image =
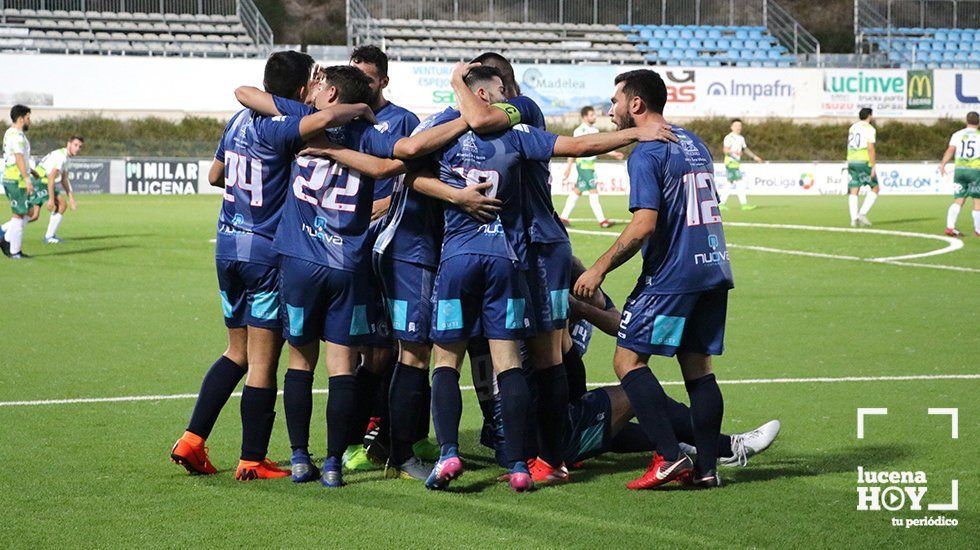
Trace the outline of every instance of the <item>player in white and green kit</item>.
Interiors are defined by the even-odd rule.
[[[36,187],[34,195],[31,202],[39,208],[44,205],[51,213],[47,230],[43,242],[50,244],[60,243],[61,239],[57,237],[56,232],[70,203],[72,210],[76,209],[75,201],[68,176],[67,167],[68,159],[78,154],[84,142],[83,138],[79,136],[72,136],[67,142],[65,147],[52,151],[41,160],[35,168],[39,183]],[[67,202],[58,187],[59,182],[67,197]]]
[[[876,130],[872,124],[872,108],[862,108],[859,112],[859,122],[855,123],[849,128],[847,146],[847,166],[850,179],[848,185],[849,197],[849,210],[852,227],[863,226],[872,226],[867,215],[877,199],[879,188],[875,166],[876,162]],[[869,186],[869,191],[859,211],[858,207],[860,187]]]
[[[966,117],[966,128],[955,132],[950,139],[948,148],[944,154],[940,167],[940,174],[946,177],[946,165],[955,156],[953,179],[954,187],[954,200],[948,209],[945,235],[960,237],[964,235],[955,228],[957,218],[963,205],[967,198],[973,198],[973,210],[974,234],[980,238],[980,128],[980,115],[976,112],[969,112]]]
[[[570,183],[572,165],[576,165],[577,179],[571,188],[560,218],[565,225],[570,225],[570,216],[580,196],[584,193],[588,193],[591,208],[600,227],[607,228],[612,226],[613,222],[605,218],[599,199],[596,178],[596,156],[591,157],[569,158],[564,177],[565,181]],[[586,106],[581,109],[580,113],[582,122],[573,132],[574,137],[599,133],[599,129],[595,126],[596,118],[596,110],[591,106]],[[620,161],[624,158],[621,152],[614,151],[608,154]]]
[[[34,191],[30,173],[31,167],[30,144],[25,134],[29,130],[31,109],[23,105],[14,105],[10,111],[12,126],[6,130],[3,140],[3,181],[4,191],[11,205],[12,215],[8,228],[0,237],[0,247],[4,254],[14,259],[26,258],[21,251],[24,229],[30,209],[29,200]]]
[[[757,162],[763,162],[761,158],[748,148],[745,138],[741,133],[742,129],[742,120],[734,119],[731,124],[731,132],[724,138],[723,147],[725,156],[724,160],[728,182],[726,186],[719,189],[719,209],[727,211],[727,201],[733,190],[737,194],[743,210],[751,210],[757,207],[748,203],[745,188],[742,184],[743,176],[741,169],[741,161],[743,154],[748,154]]]

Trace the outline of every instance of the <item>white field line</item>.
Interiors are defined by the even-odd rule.
[[[728,244],[729,248],[750,250],[773,253],[831,259],[851,261],[857,261],[911,267],[937,269],[953,271],[980,273],[980,269],[971,267],[909,262],[904,260],[921,258],[950,253],[963,248],[964,244],[960,239],[944,236],[921,233],[877,229],[811,226],[805,225],[757,223],[743,222],[727,222],[726,225],[732,226],[831,232],[875,234],[911,238],[920,238],[936,240],[946,243],[945,247],[922,253],[885,257],[867,258],[774,248],[748,245]],[[568,232],[591,235],[619,236],[617,232],[568,228]],[[610,221],[624,223],[630,220],[614,219]],[[587,219],[573,219],[570,221],[595,221]]]
[[[921,381],[936,380],[980,380],[980,374],[950,374],[948,375],[920,375],[874,376],[824,377],[792,378],[766,378],[719,380],[718,384],[731,385],[786,384],[877,382]],[[185,393],[183,394],[123,396],[111,397],[56,399],[26,401],[12,401],[0,402],[0,407],[18,407],[52,405],[92,404],[128,402],[197,399],[197,394]],[[615,382],[589,383],[589,387],[601,387],[615,384]],[[663,381],[662,385],[673,386],[683,385],[683,381]],[[314,389],[313,394],[325,394],[329,392],[325,389]],[[462,391],[474,390],[474,386],[461,386]],[[232,397],[241,397],[241,392],[232,393]],[[282,395],[281,389],[277,394]]]

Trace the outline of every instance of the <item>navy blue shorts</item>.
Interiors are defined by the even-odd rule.
[[[722,355],[727,309],[728,289],[714,289],[697,293],[669,295],[641,294],[634,293],[625,304],[618,333],[617,345],[643,355],[657,355],[671,357],[680,352],[689,352]]]
[[[599,455],[609,451],[611,446],[612,436],[612,406],[608,395],[604,389],[597,389],[588,392],[579,400],[570,404],[567,413],[568,422],[565,428],[565,439],[562,447],[566,464],[573,464]]]
[[[280,314],[280,299],[278,287],[279,269],[270,265],[240,261],[216,259],[217,275],[225,324],[229,328],[242,328],[248,326],[276,330],[281,329]]]
[[[372,293],[372,298],[370,306],[373,310],[372,316],[377,320],[376,329],[368,339],[367,346],[374,348],[392,348],[394,344],[389,319],[386,300],[386,289],[383,279],[385,267],[380,264],[383,256],[376,254],[372,254],[373,268],[370,278]]]
[[[377,324],[376,313],[370,302],[373,298],[371,280],[366,274],[335,269],[294,257],[282,256],[280,268],[280,285],[284,307],[283,324],[283,335],[293,346],[301,346],[317,339],[345,346],[357,346],[366,345]]]
[[[440,265],[434,286],[435,308],[433,314],[431,338],[434,342],[443,343],[462,341],[481,335],[488,339],[501,340],[522,340],[534,334],[533,320],[528,316],[527,306],[530,302],[530,293],[526,280],[526,273],[512,261],[505,258],[475,254],[464,254],[444,260]]]
[[[423,265],[392,258],[386,254],[381,256],[379,264],[392,335],[395,340],[426,344],[430,342],[430,332],[433,307],[432,293],[436,272],[434,268]]]
[[[528,282],[532,297],[532,305],[530,312],[538,331],[543,333],[563,329],[567,326],[569,305],[569,294],[573,251],[569,242],[559,242],[557,243],[532,243],[528,249],[528,260],[530,267]]]

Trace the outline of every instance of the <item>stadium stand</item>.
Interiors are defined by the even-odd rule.
[[[783,67],[798,64],[799,56],[812,55],[819,61],[820,43],[773,0],[724,0],[713,4],[681,0],[664,0],[657,4],[620,2],[622,11],[601,11],[599,3],[558,0],[497,0],[493,2],[456,0],[448,10],[440,12],[421,0],[389,4],[384,0],[348,0],[348,44],[381,43],[391,58],[409,61],[457,61],[469,59],[486,50],[495,50],[520,63],[593,63],[719,66]]]
[[[0,3],[0,51],[28,51],[40,53],[165,56],[252,57],[264,56],[272,44],[272,32],[251,0],[207,2],[207,6],[212,12],[187,13],[175,5],[173,11],[98,11],[78,9],[42,9],[30,7],[10,7],[19,4],[37,4],[33,2],[12,2],[8,0]],[[86,1],[52,2],[47,4],[86,7]],[[168,7],[163,2],[155,5],[164,10]],[[145,2],[133,7],[144,7]],[[200,9],[206,4],[197,3]]]
[[[855,23],[856,33],[856,49],[871,65],[887,67],[980,69],[980,27],[980,2],[975,1],[941,2],[930,3],[927,11],[922,3],[909,1],[892,3],[875,1],[859,0]]]

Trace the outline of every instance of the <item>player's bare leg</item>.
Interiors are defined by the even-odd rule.
[[[518,342],[513,340],[500,340],[488,339],[491,357],[501,399],[503,428],[507,454],[505,458],[510,470],[509,480],[511,488],[518,492],[522,492],[533,489],[533,483],[526,462],[527,457],[526,446],[526,427],[531,400],[530,390],[525,376],[521,368],[522,364]],[[556,339],[555,344],[560,345],[560,339]]]
[[[247,328],[228,328],[228,346],[220,358],[213,364],[204,377],[187,429],[174,445],[171,451],[171,461],[183,466],[189,473],[205,475],[217,473],[217,469],[211,464],[205,443],[221,411],[240,381],[245,375],[248,362],[247,347]]]
[[[976,237],[980,237],[980,198],[973,198],[973,204],[974,208],[972,213],[974,226],[974,234]]]
[[[275,418],[275,404],[277,396],[277,374],[278,362],[283,343],[282,335],[277,330],[248,326],[247,351],[249,359],[245,385],[243,389],[241,403],[242,433],[242,450],[241,459],[236,472],[236,479],[244,481],[256,479],[268,479],[290,476],[289,470],[281,470],[267,457],[268,449]]]
[[[329,376],[327,410],[327,455],[321,475],[321,484],[330,487],[339,487],[343,485],[342,472],[342,457],[353,430],[362,429],[356,424],[357,410],[357,384],[354,374],[360,360],[362,349],[326,342],[324,348],[325,361]]]
[[[319,469],[314,465],[309,452],[309,436],[313,405],[312,393],[315,368],[318,362],[320,350],[320,342],[316,340],[300,346],[288,345],[288,369],[284,378],[283,403],[291,449],[291,466],[292,480],[297,483],[302,483],[312,481],[320,477]]]
[[[463,340],[458,342],[435,344],[433,350],[432,396],[431,401],[433,422],[437,439],[441,447],[440,457],[425,482],[426,488],[433,490],[445,490],[451,481],[462,475],[463,469],[458,453],[459,442],[458,433],[462,410],[462,401],[459,383],[459,371],[466,351],[467,341]]]
[[[531,380],[537,387],[538,455],[534,461],[531,465],[532,477],[536,483],[558,483],[568,481],[567,471],[562,463],[563,443],[569,397],[568,378],[563,364],[562,349],[563,336],[567,330],[555,330],[537,335],[525,341],[535,369]]]
[[[946,236],[961,237],[964,234],[956,229],[956,222],[962,207],[966,200],[964,196],[963,198],[954,198],[953,202],[950,206],[947,212],[947,220],[945,232]],[[976,210],[976,205],[978,201],[974,198],[974,210]]]

